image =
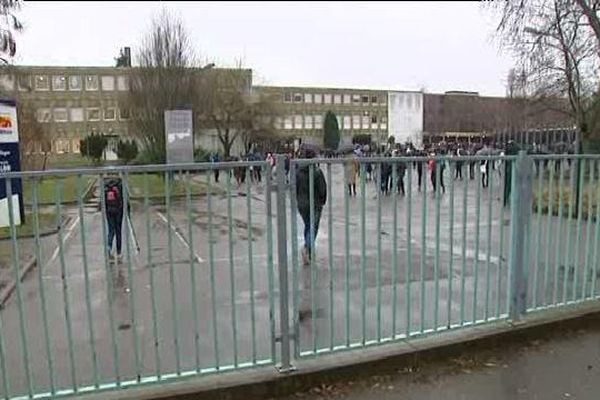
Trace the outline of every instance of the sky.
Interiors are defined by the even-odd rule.
[[[423,90],[433,93],[456,90],[476,91],[483,95],[504,96],[506,76],[512,64],[511,57],[501,51],[492,38],[495,20],[477,1],[467,2],[156,2],[25,2],[19,16],[26,28],[18,35],[16,64],[26,65],[89,66],[111,66],[121,47],[130,46],[134,55],[153,18],[164,8],[182,19],[193,41],[195,51],[205,62],[215,62],[217,66],[235,66],[237,59],[254,71],[254,84],[364,88],[395,90]]]

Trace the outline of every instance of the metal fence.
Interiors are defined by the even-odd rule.
[[[297,360],[326,353],[354,349],[506,319],[517,320],[530,312],[598,298],[596,291],[600,206],[598,156],[528,156],[523,153],[515,156],[437,157],[292,160],[288,173],[280,156],[274,169],[266,162],[211,163],[167,166],[144,166],[3,174],[11,223],[15,221],[10,194],[16,179],[21,179],[25,194],[25,225],[0,229],[0,254],[0,396],[7,399],[49,397],[167,382],[190,376],[268,365],[289,371]],[[110,262],[103,178],[117,174],[124,182],[123,263]],[[328,188],[325,206],[319,207],[321,173]],[[306,257],[305,242],[314,242],[311,258]]]

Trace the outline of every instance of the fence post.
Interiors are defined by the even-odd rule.
[[[528,268],[527,245],[532,211],[533,191],[533,176],[532,159],[523,151],[519,151],[513,174],[511,208],[511,240],[509,269],[510,273],[509,288],[509,319],[517,323],[526,312],[527,306],[527,284]]]
[[[277,238],[278,260],[279,286],[280,326],[281,334],[280,338],[281,352],[281,364],[278,368],[279,372],[285,373],[293,370],[290,361],[290,344],[289,321],[289,302],[288,279],[287,233],[286,214],[286,194],[285,165],[285,155],[276,155],[276,196],[277,218]]]

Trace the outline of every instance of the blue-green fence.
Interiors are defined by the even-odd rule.
[[[529,156],[524,153],[514,156],[432,157],[292,160],[287,176],[282,156],[273,169],[267,162],[245,162],[6,173],[1,177],[22,179],[26,194],[25,226],[4,228],[0,248],[2,309],[0,313],[0,396],[7,399],[53,397],[167,382],[191,376],[272,365],[284,372],[297,367],[301,358],[381,344],[501,320],[517,320],[534,311],[596,299],[600,158],[589,156]],[[110,260],[102,181],[109,175],[121,177],[124,189],[123,258],[119,264]],[[308,222],[320,218],[319,230],[308,233],[316,240],[312,259],[304,263],[304,224],[298,211],[298,186],[309,190],[299,194],[309,199]],[[327,184],[327,200],[322,209],[315,206],[318,192],[313,185],[321,172]],[[11,178],[2,181],[11,194]],[[309,180],[298,182],[300,174]]]

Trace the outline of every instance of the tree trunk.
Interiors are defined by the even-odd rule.
[[[582,10],[588,21],[593,30],[598,42],[598,50],[600,56],[600,20],[596,14],[595,10],[592,9],[586,0],[575,0]]]

